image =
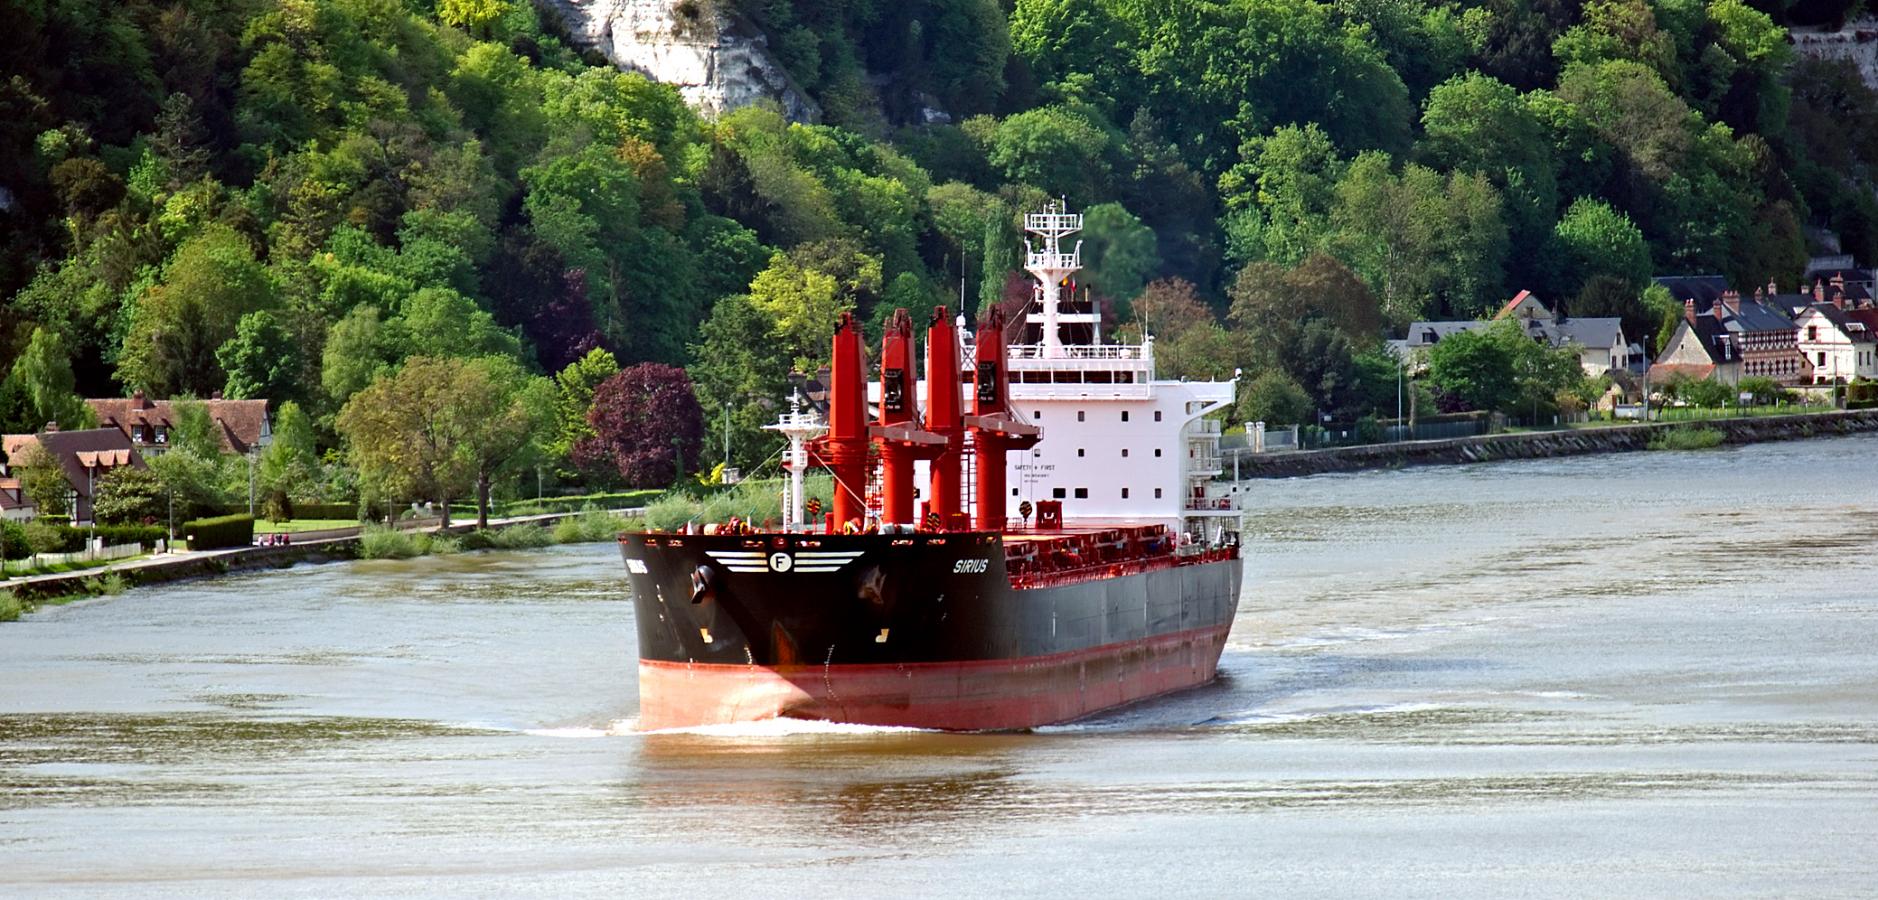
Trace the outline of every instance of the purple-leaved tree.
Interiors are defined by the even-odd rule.
[[[690,380],[683,369],[650,362],[633,365],[596,387],[587,419],[596,433],[575,443],[572,455],[577,466],[594,477],[616,477],[632,487],[654,487],[673,483],[680,473],[677,467],[697,465],[703,430],[701,414]]]

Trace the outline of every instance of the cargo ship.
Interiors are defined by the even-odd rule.
[[[805,409],[800,395],[773,428],[788,439],[781,523],[690,523],[678,533],[628,533],[619,538],[636,610],[639,653],[640,729],[657,730],[781,717],[948,730],[1017,730],[1062,723],[1211,681],[1236,611],[1242,574],[1235,501],[1209,492],[1207,483],[1220,472],[1216,412],[1232,403],[1234,383],[1158,380],[1150,335],[1137,344],[1104,343],[1095,301],[1076,299],[1072,276],[1080,267],[1080,216],[1054,204],[1026,217],[1026,268],[1037,281],[1021,320],[990,308],[972,332],[939,306],[925,329],[925,378],[917,378],[912,318],[901,309],[887,323],[871,391],[862,336],[845,313],[834,334],[824,410]],[[803,474],[814,467],[833,474],[829,509],[804,497]]]

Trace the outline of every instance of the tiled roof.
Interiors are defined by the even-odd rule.
[[[1699,309],[1705,308],[1729,289],[1726,277],[1719,275],[1692,275],[1688,276],[1663,276],[1653,279],[1655,283],[1664,286],[1679,303],[1692,299],[1696,300]]]
[[[143,468],[144,464],[126,435],[116,428],[106,427],[77,431],[47,431],[34,435],[5,435],[0,441],[4,448],[10,465],[17,464],[18,455],[32,446],[38,446],[55,456],[64,471],[67,480],[81,496],[89,497],[91,484],[88,480],[88,470],[94,478],[103,470],[125,465]]]
[[[1487,327],[1488,323],[1477,321],[1442,321],[1440,322],[1415,322],[1409,327],[1405,341],[1406,346],[1413,348],[1431,346],[1444,338],[1458,333],[1483,329]]]
[[[257,444],[266,432],[267,400],[239,400],[211,399],[201,401],[207,408],[210,416],[218,425],[217,429],[225,450],[235,453],[245,453]],[[145,426],[166,431],[173,426],[171,400],[150,400],[139,393],[130,398],[86,399],[101,425],[117,428],[127,435],[135,437],[134,430]]]
[[[1651,379],[1660,382],[1681,375],[1697,380],[1703,380],[1709,378],[1717,367],[1713,365],[1658,363],[1650,366],[1649,373]]]

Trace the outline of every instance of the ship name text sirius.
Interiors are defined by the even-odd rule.
[[[916,378],[914,326],[903,309],[885,327],[870,418],[867,364],[858,327],[845,313],[834,335],[825,417],[797,408],[772,427],[789,439],[783,525],[773,528],[686,527],[682,533],[628,533],[620,537],[637,616],[641,729],[663,729],[780,717],[957,730],[1008,730],[1057,723],[1211,681],[1237,606],[1241,574],[1238,510],[1229,498],[1210,497],[1205,485],[1218,471],[1218,421],[1206,417],[1233,400],[1233,383],[1155,380],[1152,337],[1137,345],[1104,344],[1096,309],[1063,294],[1080,261],[1080,244],[1063,248],[1082,220],[1056,204],[1026,217],[1027,269],[1038,281],[1026,315],[1009,329],[997,308],[985,312],[974,335],[938,306],[926,331],[924,380]],[[834,496],[825,520],[805,513],[803,474],[812,465],[832,472]]]

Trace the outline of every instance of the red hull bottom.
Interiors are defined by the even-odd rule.
[[[1212,681],[1230,624],[1047,656],[946,663],[768,667],[641,660],[639,670],[641,704],[639,728],[649,730],[723,724],[782,717],[862,724],[953,730],[1012,730],[1070,721],[1110,708]]]

